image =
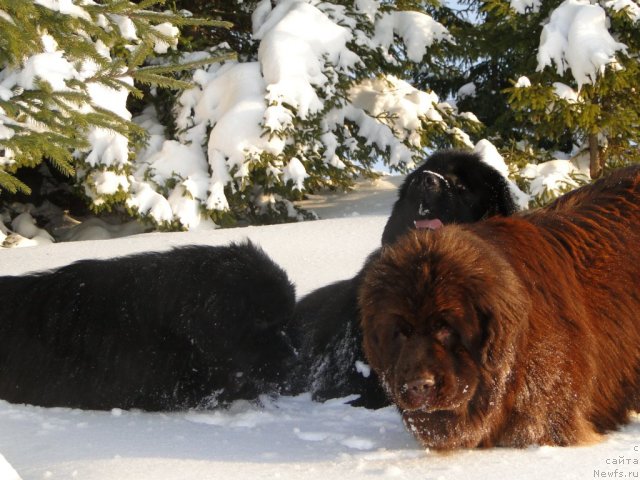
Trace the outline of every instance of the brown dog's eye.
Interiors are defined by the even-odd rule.
[[[378,331],[373,331],[373,332],[370,337],[374,345],[378,347],[382,345],[383,344],[382,339]]]
[[[450,346],[453,342],[455,333],[451,327],[445,324],[439,324],[434,331],[434,336],[436,340],[440,343],[445,346]]]
[[[413,332],[413,326],[409,323],[401,319],[398,319],[394,326],[393,336],[394,340],[399,339],[405,339],[411,336]]]

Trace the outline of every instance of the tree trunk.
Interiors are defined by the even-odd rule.
[[[596,179],[602,175],[604,166],[604,155],[601,154],[598,142],[597,134],[590,134],[589,137],[590,166],[590,175],[592,179]]]

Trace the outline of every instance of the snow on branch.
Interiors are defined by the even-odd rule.
[[[445,27],[429,16],[419,12],[409,11],[385,12],[376,23],[373,42],[382,47],[387,53],[391,57],[388,51],[395,43],[394,36],[399,36],[404,42],[408,59],[413,62],[421,62],[429,46],[438,41],[446,41],[453,42],[453,38]]]
[[[558,74],[562,75],[566,70],[570,70],[579,88],[584,84],[595,82],[598,75],[604,73],[605,67],[618,65],[615,56],[617,52],[626,52],[627,47],[613,38],[609,33],[607,19],[604,9],[598,5],[592,5],[589,0],[565,0],[559,7],[554,10],[548,22],[542,30],[538,55],[538,72],[554,63]]]
[[[213,46],[210,51],[182,55],[177,65],[157,56],[177,48],[178,27],[188,22],[200,25],[199,20],[150,10],[129,1],[103,5],[89,0],[32,0],[18,3],[24,11],[20,15],[0,12],[5,23],[37,11],[51,19],[46,35],[34,30],[32,51],[23,51],[19,67],[8,66],[0,71],[0,100],[14,100],[24,91],[40,88],[54,93],[52,101],[58,102],[52,121],[65,122],[74,135],[58,135],[78,141],[71,147],[65,144],[58,166],[71,172],[97,211],[121,204],[131,212],[167,228],[194,228],[263,214],[265,208],[275,208],[285,215],[296,214],[283,196],[293,197],[308,186],[349,186],[356,174],[369,172],[372,165],[380,160],[400,169],[423,157],[425,146],[440,145],[449,139],[451,144],[468,143],[468,136],[458,127],[474,122],[476,117],[459,115],[453,106],[442,104],[435,94],[418,90],[399,78],[383,73],[423,61],[431,45],[453,40],[447,29],[427,14],[414,11],[400,11],[380,0],[357,0],[343,4],[309,0],[258,1],[252,14],[253,40],[258,44],[257,54],[245,56],[241,62],[227,58],[225,64],[205,65],[222,46]],[[129,96],[143,97],[139,84],[185,89],[171,100],[173,117],[175,129],[164,129],[153,107],[132,119]],[[0,140],[14,141],[22,130],[35,129],[40,125],[16,125],[17,119],[0,109]],[[174,75],[187,67],[196,69],[192,84]],[[70,119],[80,113],[89,118],[81,131]],[[0,161],[0,166],[11,165],[13,152],[9,145]],[[70,26],[63,29],[55,19],[65,16]],[[123,45],[127,55],[116,52]],[[4,185],[11,185],[5,177],[0,177]],[[206,25],[225,26],[212,21]]]
[[[281,105],[286,104],[297,110],[297,115],[304,120],[309,114],[318,113],[324,106],[315,89],[326,89],[328,83],[333,80],[327,77],[324,64],[328,64],[340,71],[350,71],[360,61],[359,57],[346,47],[353,36],[350,30],[335,23],[323,12],[316,7],[300,1],[287,0],[279,3],[253,37],[261,41],[258,56],[267,88],[267,101],[271,104]]]
[[[179,97],[176,114],[180,142],[195,146],[205,146],[209,170],[208,196],[203,205],[207,211],[224,212],[231,208],[230,198],[252,183],[252,176],[261,171],[262,185],[252,185],[254,198],[272,195],[268,190],[290,185],[293,189],[303,190],[312,170],[353,172],[355,163],[380,155],[392,166],[410,165],[421,155],[425,124],[438,125],[438,130],[459,137],[439,112],[439,99],[435,94],[418,91],[402,80],[375,72],[366,74],[365,56],[377,57],[381,51],[387,52],[399,40],[405,43],[407,61],[421,61],[430,45],[438,41],[450,40],[450,35],[444,27],[426,14],[415,12],[379,12],[380,3],[372,0],[359,0],[355,5],[356,12],[340,5],[312,1],[280,0],[274,8],[269,0],[258,3],[252,15],[254,38],[260,42],[256,61],[216,65],[197,71],[193,78],[198,87],[186,91]],[[152,172],[161,156],[142,160]]]
[[[351,88],[349,97],[352,103],[345,108],[344,115],[359,125],[360,134],[383,150],[387,148],[391,149],[390,165],[412,164],[413,152],[404,142],[419,149],[421,145],[420,130],[423,121],[439,123],[446,128],[446,123],[437,109],[439,98],[434,92],[429,93],[417,90],[406,82],[393,76],[385,76],[372,79],[367,79]]]
[[[629,17],[631,19],[635,22],[640,22],[640,5],[637,1],[631,0],[609,0],[604,3],[605,6],[612,9],[617,12],[624,10]]]

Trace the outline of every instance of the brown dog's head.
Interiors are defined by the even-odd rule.
[[[418,231],[408,234],[394,245],[383,249],[379,257],[367,266],[359,297],[362,319],[364,350],[369,362],[380,377],[389,395],[400,409],[407,424],[425,445],[436,448],[451,448],[461,446],[474,446],[472,438],[460,442],[459,430],[471,427],[470,422],[479,428],[477,415],[486,416],[504,385],[513,359],[513,345],[522,330],[529,306],[520,283],[505,259],[464,226],[449,226],[433,232]]]

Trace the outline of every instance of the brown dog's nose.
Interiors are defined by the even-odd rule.
[[[433,401],[435,394],[435,386],[436,382],[433,374],[427,373],[409,382],[405,383],[401,389],[399,405],[406,410],[414,410],[423,408]]]
[[[424,374],[419,378],[407,383],[406,385],[407,391],[415,395],[421,395],[425,393],[429,388],[435,386],[435,379],[433,374]]]

